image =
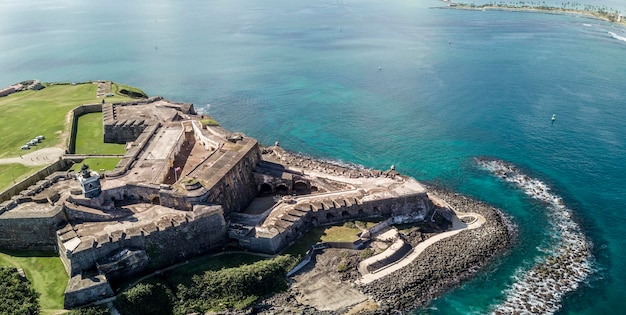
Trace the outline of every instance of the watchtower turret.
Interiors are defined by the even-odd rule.
[[[77,178],[80,183],[85,197],[90,198],[94,198],[99,196],[101,192],[101,188],[100,177],[98,173],[90,170],[88,164],[83,164],[80,171],[77,176]]]

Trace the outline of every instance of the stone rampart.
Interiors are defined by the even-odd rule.
[[[371,217],[388,217],[396,215],[402,215],[409,210],[418,215],[424,217],[432,210],[433,206],[425,193],[416,193],[401,197],[389,197],[372,200],[364,200],[360,197],[348,197],[340,195],[331,195],[323,199],[317,199],[296,204],[293,208],[269,225],[255,227],[248,234],[230,235],[238,240],[240,246],[250,250],[273,254],[285,248],[313,227],[323,225],[328,225],[345,222],[349,220],[361,219]]]
[[[137,100],[126,102],[121,102],[105,104],[102,106],[104,135],[104,142],[109,143],[118,143],[122,144],[136,140],[144,131],[148,126],[156,124],[157,122],[151,119],[145,119],[138,117],[134,119],[119,119],[117,115],[117,108],[123,106],[131,106],[148,104],[162,100],[163,98],[159,96],[145,99]]]
[[[156,269],[196,255],[221,248],[227,243],[227,229],[222,210],[220,206],[197,206],[190,212],[182,212],[177,215],[167,215],[160,218],[156,221],[141,223],[128,229],[115,231],[95,236],[80,237],[69,225],[57,232],[58,238],[59,253],[68,273],[72,276],[79,274],[84,270],[93,269],[98,263],[111,262],[110,258],[125,249],[144,250],[147,254],[149,261],[145,268]],[[143,270],[121,270],[117,274],[136,273]]]
[[[209,151],[216,150],[221,146],[221,143],[212,139],[211,139],[205,135],[202,131],[202,124],[195,120],[193,121],[192,122],[192,126],[196,139],[204,146],[205,150]]]
[[[7,217],[2,215],[0,218],[0,248],[18,250],[56,250],[57,243],[55,234],[57,225],[63,220],[62,206],[57,204],[52,210],[35,215],[31,214],[22,217],[16,216]]]
[[[124,156],[117,165],[114,170],[105,172],[103,176],[114,178],[123,176],[132,166],[139,156],[143,151],[150,140],[162,124],[158,123],[157,124],[148,126],[140,136],[136,138],[130,148],[129,147]]]
[[[253,172],[256,164],[260,159],[260,153],[258,144],[255,140],[251,147],[241,159],[226,173],[219,180],[211,189],[210,193],[207,200],[208,204],[221,204],[226,214],[233,212],[243,212],[257,195],[257,189]]]
[[[35,173],[20,181],[0,193],[0,202],[6,201],[19,194],[23,191],[28,189],[30,186],[37,185],[38,182],[42,180],[53,180],[55,176],[65,177],[64,173],[59,174],[55,175],[54,173],[58,171],[66,169],[69,166],[65,160],[59,160],[43,168]],[[0,206],[0,208],[0,214],[2,211]]]
[[[64,294],[64,309],[70,309],[110,297],[114,295],[113,291],[108,282],[108,279],[103,275],[84,276],[80,274],[70,278]]]
[[[34,90],[39,90],[43,88],[43,87],[38,80],[27,80],[29,81],[25,81],[0,89],[0,97],[8,96],[8,95],[21,91],[29,89]]]

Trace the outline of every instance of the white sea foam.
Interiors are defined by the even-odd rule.
[[[608,33],[615,39],[626,42],[626,37],[618,35],[617,34],[610,31]]]
[[[553,314],[560,309],[563,295],[569,292],[576,290],[581,282],[585,281],[592,272],[591,261],[590,243],[576,222],[572,220],[571,210],[567,208],[560,197],[551,192],[550,187],[541,181],[524,174],[512,165],[503,161],[482,159],[478,159],[478,164],[506,181],[514,184],[531,197],[544,203],[548,212],[550,227],[550,239],[546,246],[539,249],[544,255],[537,258],[535,264],[527,270],[518,270],[514,276],[514,283],[504,291],[506,299],[500,304],[494,306],[491,314]]]

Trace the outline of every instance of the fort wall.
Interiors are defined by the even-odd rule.
[[[110,258],[124,249],[145,251],[150,265],[130,265],[120,264],[118,271],[114,274],[106,275],[115,277],[140,272],[142,268],[154,269],[169,265],[186,258],[221,248],[226,244],[227,239],[226,234],[227,226],[220,206],[195,206],[193,211],[181,213],[177,215],[167,215],[154,222],[146,222],[130,228],[96,236],[81,237],[68,225],[57,232],[58,238],[59,254],[70,276],[75,276],[85,270],[93,270],[99,264],[116,262]]]
[[[135,161],[137,160],[138,156],[142,153],[149,141],[153,136],[161,125],[162,124],[158,123],[157,124],[149,126],[144,131],[138,138],[134,139],[134,141],[130,147],[127,147],[127,151],[114,170],[105,172],[104,175],[106,177],[110,177],[114,178],[123,176],[132,166]]]
[[[261,159],[259,146],[256,140],[249,138],[244,150],[245,154],[240,157],[238,161],[231,152],[226,152],[223,159],[224,163],[234,163],[234,166],[222,175],[214,178],[220,178],[215,184],[211,185],[207,198],[205,202],[209,204],[221,204],[226,215],[232,212],[242,212],[250,204],[257,194],[257,187],[253,172],[257,164]],[[219,168],[222,170],[226,168]]]
[[[423,218],[433,209],[433,205],[425,192],[399,197],[390,197],[366,201],[359,198],[346,198],[341,196],[331,197],[325,199],[299,203],[273,224],[269,226],[258,226],[245,233],[230,233],[230,237],[238,240],[241,247],[254,251],[272,254],[276,253],[285,248],[313,227],[344,222],[350,220],[375,217],[403,216],[410,213]]]
[[[19,196],[21,192],[28,190],[32,186],[36,186],[39,181],[44,180],[52,181],[55,172],[66,169],[69,166],[67,162],[63,160],[59,160],[45,167],[33,174],[18,182],[0,193],[0,205],[2,205],[4,201],[10,200],[13,196]],[[2,206],[0,206],[0,213],[2,213]],[[33,187],[37,193],[37,187]],[[66,176],[63,174],[59,174],[59,176]],[[29,194],[31,192],[25,192],[25,194]],[[42,188],[38,191],[40,191],[44,188]]]
[[[63,221],[62,210],[62,206],[58,205],[48,212],[42,213],[38,216],[10,217],[0,217],[0,247],[5,249],[20,250],[37,250],[52,251],[56,250],[56,228],[59,222]]]
[[[84,276],[81,274],[70,278],[64,294],[64,309],[70,309],[106,298],[113,296],[114,294],[112,289],[108,282],[108,279],[103,275]]]
[[[119,119],[117,113],[118,107],[140,105],[148,104],[162,100],[163,98],[159,96],[145,99],[123,102],[104,104],[102,108],[103,114],[104,142],[109,143],[118,143],[122,144],[136,140],[144,131],[149,125],[154,125],[158,121],[150,118],[144,118],[138,117],[134,119]]]

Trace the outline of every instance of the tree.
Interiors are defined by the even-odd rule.
[[[29,281],[24,277],[23,278],[15,267],[0,267],[0,314],[9,314],[30,315],[39,314],[40,309],[38,301],[39,294],[32,289],[31,289]]]
[[[153,284],[151,283],[143,283],[137,285],[123,293],[116,299],[115,304],[116,309],[123,315],[157,315],[161,314],[166,315],[172,314],[173,306],[173,295],[170,289],[160,283]]]

